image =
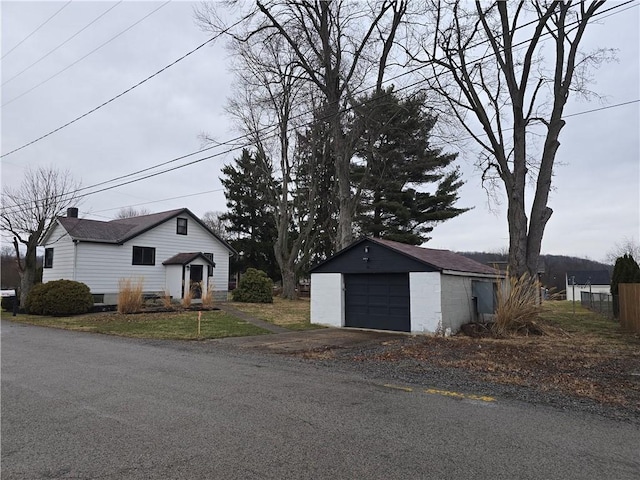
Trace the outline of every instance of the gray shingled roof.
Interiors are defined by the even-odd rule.
[[[575,285],[610,285],[610,278],[608,270],[589,270],[587,271],[567,271],[567,277],[570,285],[572,285],[571,280],[571,276],[575,277]]]
[[[164,265],[185,265],[200,257],[207,261],[207,262],[215,267],[215,263],[208,258],[201,252],[190,252],[188,253],[179,253],[166,260],[161,263]]]
[[[57,220],[73,240],[104,243],[121,244],[147,231],[168,220],[182,214],[190,216],[222,243],[232,254],[237,254],[233,247],[211,230],[186,208],[182,208],[164,212],[108,221],[102,221],[76,218],[60,217]]]
[[[149,229],[177,215],[187,209],[177,209],[159,213],[121,219],[112,220],[107,222],[85,219],[62,217],[58,218],[58,221],[72,238],[81,241],[91,241],[109,243],[121,243],[140,234]]]
[[[499,271],[493,268],[448,250],[433,249],[415,246],[378,238],[367,238],[371,241],[383,245],[408,256],[442,270],[448,270],[462,272],[485,274],[498,276],[501,275]]]

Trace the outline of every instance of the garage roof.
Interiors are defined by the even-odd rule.
[[[370,240],[376,243],[381,244],[435,267],[440,270],[448,270],[462,272],[478,273],[495,275],[499,274],[498,270],[448,250],[433,249],[410,245],[383,239],[378,239],[370,238]]]
[[[429,270],[457,272],[496,276],[503,276],[498,270],[448,250],[433,249],[416,246],[378,238],[365,237],[355,242],[328,259],[312,268],[310,272],[319,271],[340,271],[339,263],[342,257],[346,263],[354,255],[349,253],[359,246],[365,245],[378,245],[389,251],[412,261],[424,266]],[[390,271],[397,271],[400,266],[393,261],[393,257],[387,257],[383,260],[389,264]],[[406,264],[408,271],[412,271],[410,264]],[[329,268],[328,264],[332,264],[333,268]],[[359,253],[357,258],[363,257]],[[382,267],[378,264],[378,268]]]

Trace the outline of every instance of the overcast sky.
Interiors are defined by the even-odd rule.
[[[80,116],[122,92],[189,52],[209,38],[194,22],[193,3],[177,1],[165,4],[156,2],[2,2],[2,154],[8,153]],[[602,261],[614,243],[629,239],[640,240],[640,60],[640,9],[637,1],[623,12],[609,16],[588,28],[584,45],[588,48],[599,46],[617,49],[617,60],[594,72],[593,90],[605,98],[605,102],[570,101],[564,112],[569,115],[627,102],[631,104],[568,118],[561,139],[550,205],[554,211],[543,240],[543,253],[582,256]],[[51,165],[70,170],[86,187],[199,150],[203,132],[222,142],[236,136],[223,109],[231,84],[228,53],[221,42],[204,47],[146,83],[94,113],[48,137],[2,159],[2,186],[19,183],[26,166]],[[133,205],[155,212],[188,206],[196,215],[227,209],[219,178],[222,165],[232,162],[235,153],[229,153],[162,175],[87,197],[80,205],[81,217],[105,220],[113,218],[120,208]],[[505,205],[489,204],[474,167],[474,153],[461,151],[459,161],[465,181],[459,205],[475,209],[436,227],[428,247],[465,251],[498,251],[508,245]],[[211,155],[224,149],[212,149]]]

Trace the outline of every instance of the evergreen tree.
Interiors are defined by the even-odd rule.
[[[401,98],[389,88],[362,99],[355,111],[354,127],[362,132],[356,147],[357,156],[354,166],[353,178],[361,185],[361,199],[357,214],[357,225],[360,234],[375,237],[382,237],[401,242],[418,245],[430,239],[428,235],[436,224],[459,215],[469,209],[454,207],[458,197],[458,190],[462,184],[460,172],[450,168],[457,155],[443,153],[441,149],[432,148],[428,139],[437,119],[426,112],[424,95]],[[436,184],[434,191],[428,192],[425,187]]]
[[[611,293],[613,297],[613,304],[614,314],[617,318],[619,311],[619,283],[640,283],[640,267],[631,255],[625,254],[621,257],[617,258],[615,263],[611,281]]]
[[[265,271],[271,279],[278,280],[280,276],[273,247],[277,235],[273,213],[273,207],[269,193],[274,181],[269,160],[244,148],[239,158],[235,159],[233,164],[224,166],[222,170],[224,178],[219,178],[225,189],[225,194],[229,211],[219,218],[228,223],[227,231],[230,243],[242,255],[231,262],[231,272],[243,272],[250,267]]]

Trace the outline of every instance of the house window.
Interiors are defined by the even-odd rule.
[[[54,249],[52,248],[46,248],[45,251],[44,264],[44,268],[52,268],[53,264],[53,257]]]
[[[208,277],[212,277],[213,275],[213,270],[214,266],[212,265],[208,265],[208,270],[207,268],[208,276]],[[213,262],[213,253],[203,253],[204,256],[212,262]]]
[[[177,218],[177,234],[182,235],[187,235],[187,218]]]
[[[145,247],[133,246],[133,256],[132,265],[155,265],[155,248],[151,247]]]

